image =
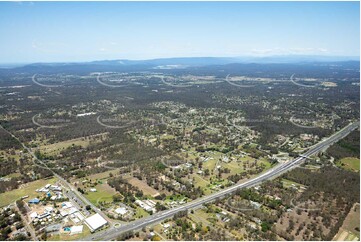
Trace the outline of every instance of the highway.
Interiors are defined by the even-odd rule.
[[[160,222],[175,215],[177,212],[187,210],[199,208],[204,204],[214,201],[218,198],[221,198],[239,189],[253,187],[267,180],[269,180],[286,172],[298,166],[309,157],[318,153],[323,150],[327,149],[329,146],[343,138],[359,126],[359,121],[348,125],[339,131],[308,149],[309,150],[295,159],[288,162],[277,165],[256,177],[240,184],[235,185],[210,195],[206,196],[185,204],[179,207],[156,213],[148,217],[140,219],[118,227],[111,227],[106,230],[97,232],[82,239],[86,241],[93,240],[112,240],[117,238],[121,234],[128,231],[137,230],[143,227]]]

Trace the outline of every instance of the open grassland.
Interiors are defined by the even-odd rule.
[[[120,169],[113,169],[115,170],[111,170],[100,173],[90,175],[86,177],[89,180],[95,181],[96,180],[103,180],[110,177],[110,173],[114,174],[112,175],[118,174],[119,170]],[[82,180],[84,180],[83,178]]]
[[[305,186],[301,184],[287,179],[282,179],[282,181],[283,187],[288,188],[292,186],[294,186],[298,187]]]
[[[87,140],[80,138],[76,138],[78,139],[74,139],[60,142],[52,144],[44,145],[40,147],[40,151],[45,154],[48,155],[57,155],[63,150],[74,145],[77,146],[87,147],[88,146],[90,142]]]
[[[345,169],[353,171],[360,171],[360,159],[359,159],[355,157],[347,157],[342,159],[336,163],[337,165],[338,166]]]
[[[48,240],[55,241],[69,241],[78,240],[89,235],[90,235],[90,231],[88,227],[89,226],[84,225],[83,228],[83,232],[79,234],[71,235],[67,233],[62,233],[56,234],[52,236],[49,237]]]
[[[43,179],[27,183],[23,185],[19,188],[5,193],[1,193],[0,196],[0,207],[6,206],[7,205],[19,199],[24,196],[28,195],[30,197],[27,199],[31,199],[42,194],[36,192],[36,189],[38,189],[46,185],[47,184],[54,184],[57,180],[56,178],[52,178],[50,179]]]
[[[97,140],[93,140],[89,138],[75,138],[77,139],[72,139],[52,144],[43,144],[43,142],[40,146],[40,151],[45,154],[48,155],[57,155],[63,150],[74,145],[77,146],[87,147],[92,142],[98,142]],[[106,134],[97,134],[99,135],[94,135],[90,137],[104,136]]]
[[[133,177],[127,180],[131,185],[132,185],[139,188],[142,192],[143,190],[144,195],[148,195],[154,197],[158,196],[159,194],[159,192],[155,189],[151,187],[146,183],[145,182],[138,179],[138,178]]]
[[[89,199],[90,202],[96,205],[101,202],[110,203],[114,202],[113,201],[113,195],[117,193],[115,189],[109,186],[108,184],[104,183],[103,184],[99,184],[94,187],[98,190],[96,192],[92,192],[88,191],[86,195],[85,195],[87,199]]]
[[[150,216],[146,211],[139,207],[137,207],[135,211],[135,215],[134,218],[141,218],[145,217]]]
[[[343,224],[333,240],[338,241],[352,241],[359,240],[360,236],[360,230],[359,232],[360,226],[360,204],[356,203],[351,209],[344,221]]]

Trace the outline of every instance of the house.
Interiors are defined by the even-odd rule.
[[[251,201],[250,200],[251,205],[256,209],[259,209],[261,206],[261,204],[257,202]]]

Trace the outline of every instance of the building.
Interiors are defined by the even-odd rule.
[[[156,211],[157,210],[153,207],[155,207],[155,203],[153,201],[149,200],[139,201],[141,200],[136,200],[135,203],[136,204],[146,211],[148,212],[152,212],[155,213]]]
[[[123,207],[120,207],[116,209],[115,212],[120,215],[123,216],[127,214],[128,212],[127,208]]]
[[[70,229],[70,235],[78,234],[83,232],[83,225],[79,225],[81,226],[72,226]]]
[[[73,204],[70,202],[64,202],[63,204],[62,202],[62,207],[65,209],[73,207]]]
[[[47,233],[56,232],[57,232],[61,229],[62,225],[60,224],[52,224],[54,225],[50,225],[45,228],[45,230]]]
[[[89,227],[90,231],[93,232],[100,228],[104,226],[108,223],[100,214],[97,213],[89,217],[84,220],[85,224]]]
[[[33,220],[38,217],[38,213],[36,212],[34,212],[30,214],[31,221],[32,220]]]
[[[54,208],[49,206],[47,207],[45,207],[45,211],[48,213],[52,213],[54,210]]]
[[[37,198],[33,198],[35,199],[32,199],[27,203],[32,204],[39,204],[40,200]]]
[[[40,214],[36,217],[39,219],[42,219],[47,217],[51,215],[50,214],[46,212],[42,213],[44,214]]]

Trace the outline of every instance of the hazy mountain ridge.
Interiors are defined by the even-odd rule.
[[[43,63],[35,63],[24,65],[21,67],[30,66],[46,66],[50,67],[55,66],[78,65],[78,66],[87,65],[100,65],[119,66],[140,65],[147,66],[170,65],[198,66],[211,65],[220,65],[236,63],[299,63],[306,62],[304,63],[321,62],[335,62],[354,61],[358,61],[361,59],[356,56],[324,56],[302,55],[279,55],[277,56],[253,57],[188,57],[166,58],[162,58],[143,60],[131,60],[127,59],[107,60],[102,60],[87,62],[65,62]],[[20,68],[17,66],[13,68]]]

